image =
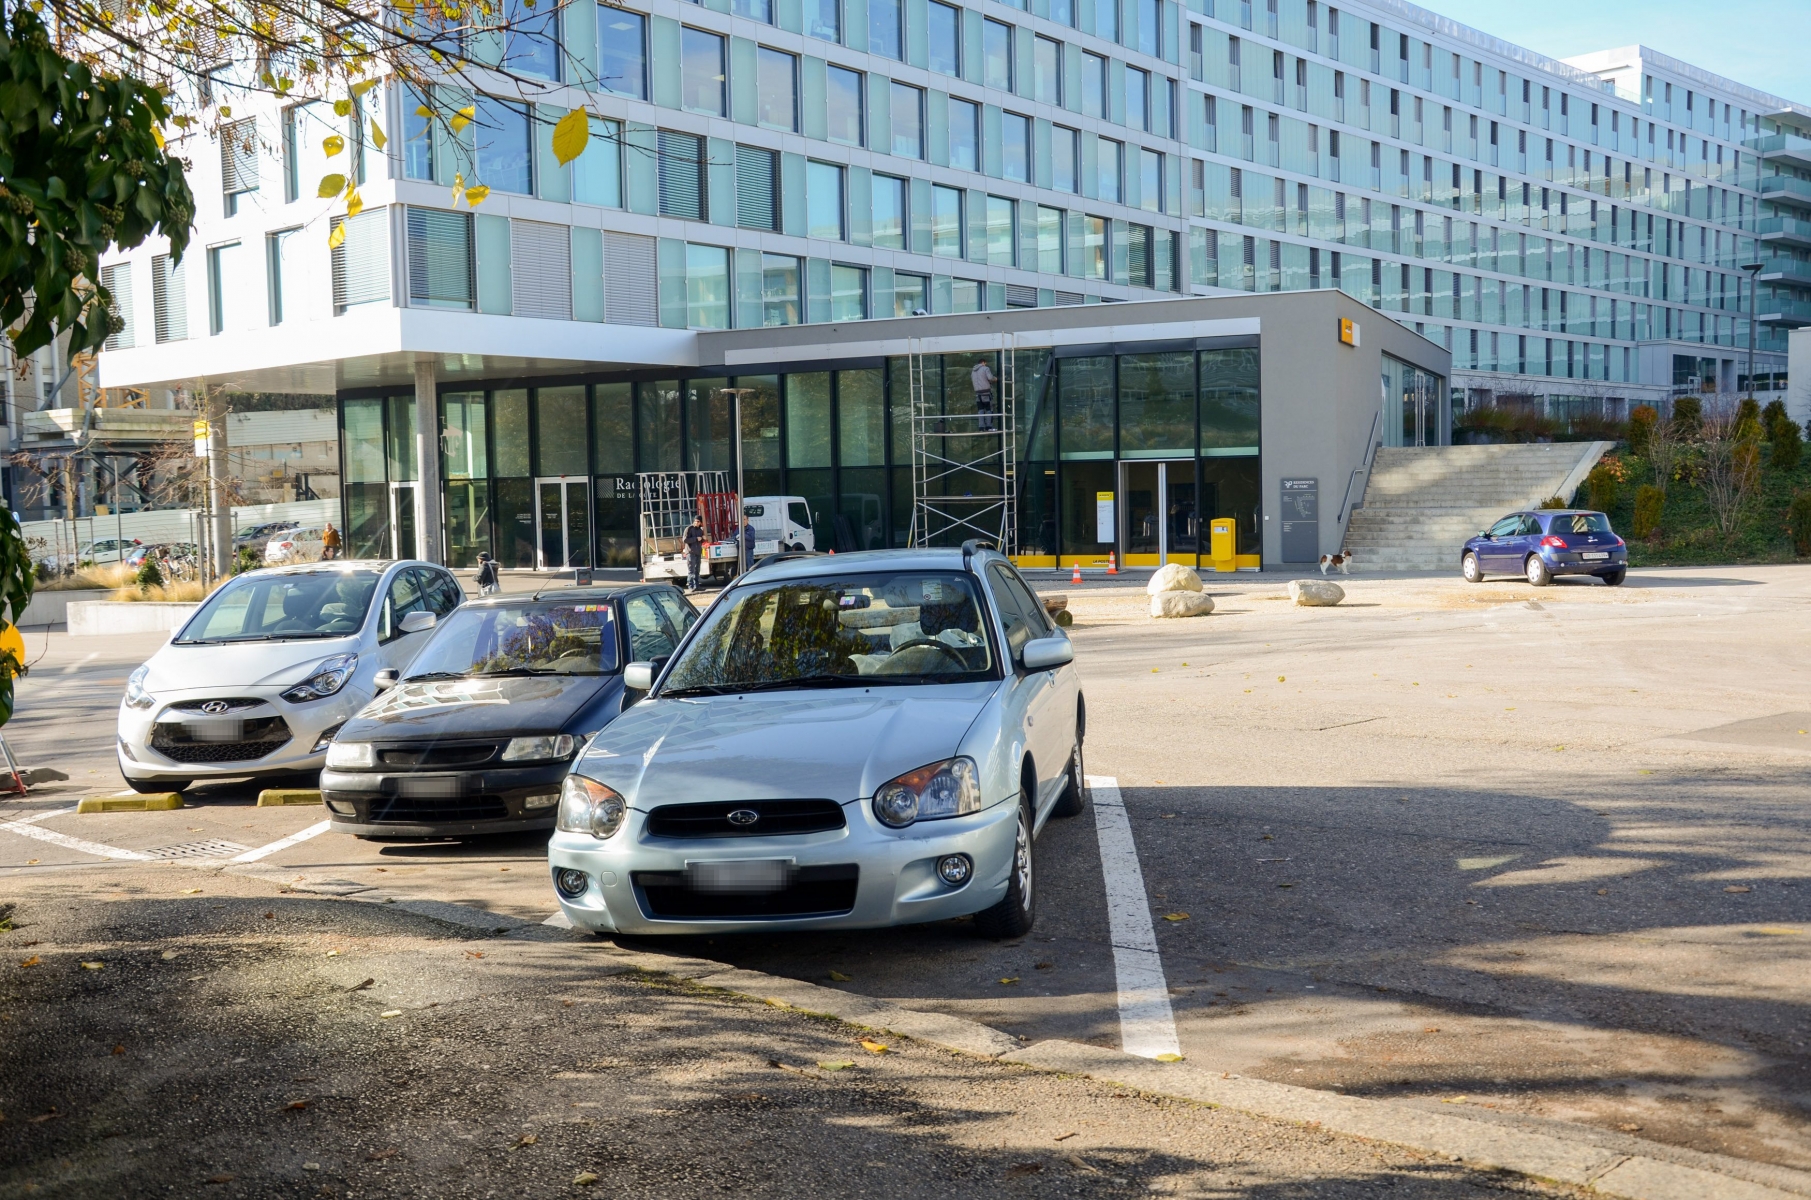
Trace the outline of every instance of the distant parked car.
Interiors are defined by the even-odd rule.
[[[174,562],[194,559],[199,553],[194,543],[168,543],[160,544],[138,545],[128,552],[124,560],[126,565],[133,568],[140,567],[147,557],[166,558]]]
[[[323,552],[323,530],[318,527],[292,528],[280,532],[270,538],[265,551],[265,561],[272,565],[284,563],[321,560]]]
[[[1466,542],[1461,561],[1463,575],[1469,582],[1481,582],[1487,575],[1521,574],[1534,586],[1546,586],[1558,575],[1594,575],[1611,587],[1624,583],[1627,571],[1626,542],[1613,532],[1608,517],[1600,512],[1563,509],[1511,513]]]
[[[278,533],[287,530],[297,528],[300,523],[292,519],[267,522],[241,530],[233,538],[235,552],[239,549],[247,546],[262,547],[268,544],[271,538]]]

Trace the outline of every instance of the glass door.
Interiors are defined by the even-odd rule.
[[[394,559],[410,559],[419,557],[417,539],[415,501],[416,484],[411,482],[390,484],[390,526],[393,533],[391,550]]]
[[[542,570],[591,566],[590,507],[590,489],[587,479],[564,477],[536,480],[537,566]]]
[[[1196,566],[1201,549],[1200,508],[1198,504],[1195,463],[1191,460],[1160,463],[1164,483],[1165,507],[1163,561],[1180,563],[1192,567]]]
[[[1163,530],[1161,464],[1153,461],[1129,461],[1121,463],[1121,520],[1122,566],[1156,566],[1161,564]]]

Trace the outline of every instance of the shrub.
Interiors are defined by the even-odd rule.
[[[1773,399],[1761,411],[1761,418],[1766,437],[1770,440],[1776,437],[1778,430],[1783,426],[1792,424],[1787,414],[1784,402],[1779,399]]]
[[[1564,499],[1558,496],[1552,496],[1542,501],[1538,508],[1545,510],[1557,510],[1564,509],[1568,507]]]
[[[1736,414],[1734,437],[1741,442],[1758,442],[1763,437],[1763,427],[1761,421],[1761,411],[1757,402],[1751,397],[1746,397],[1739,402]]]
[[[1644,485],[1637,489],[1634,506],[1632,533],[1635,538],[1645,540],[1654,538],[1660,531],[1666,493],[1658,487],[1651,485]]]
[[[1795,553],[1801,557],[1811,556],[1811,492],[1800,492],[1794,495],[1788,510],[1788,522]]]
[[[1586,489],[1589,505],[1592,509],[1607,512],[1615,506],[1620,494],[1620,489],[1627,476],[1627,471],[1620,459],[1613,456],[1606,456],[1595,465],[1586,478]]]
[[[1803,442],[1797,425],[1788,419],[1782,419],[1773,426],[1771,441],[1772,451],[1769,464],[1775,469],[1791,471],[1797,468],[1800,460]]]
[[[238,550],[234,560],[232,571],[236,574],[258,569],[264,566],[263,556],[256,546],[242,546]]]
[[[1658,420],[1658,413],[1652,406],[1641,405],[1630,411],[1628,438],[1632,452],[1643,457],[1647,454],[1651,434]]]
[[[153,588],[161,588],[166,582],[155,556],[148,554],[143,558],[133,580],[143,592]]]
[[[1677,398],[1674,402],[1672,425],[1681,436],[1691,437],[1697,434],[1702,424],[1702,403],[1699,397],[1690,395]]]

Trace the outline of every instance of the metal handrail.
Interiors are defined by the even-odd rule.
[[[1373,462],[1376,451],[1381,448],[1381,441],[1379,437],[1382,415],[1381,408],[1374,418],[1369,435],[1365,457],[1359,466],[1354,468],[1350,476],[1339,514],[1337,519],[1343,527],[1349,514],[1348,506],[1351,499],[1352,488],[1359,473],[1368,473]]]

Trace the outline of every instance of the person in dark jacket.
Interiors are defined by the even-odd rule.
[[[478,568],[476,580],[481,595],[495,594],[499,589],[499,567],[487,552],[480,552],[478,559]]]
[[[741,540],[742,570],[746,571],[752,568],[755,560],[755,552],[756,534],[753,525],[745,519]]]
[[[683,537],[688,569],[687,584],[687,591],[698,591],[703,548],[707,540],[707,535],[701,517],[695,517],[691,525],[687,527]]]

